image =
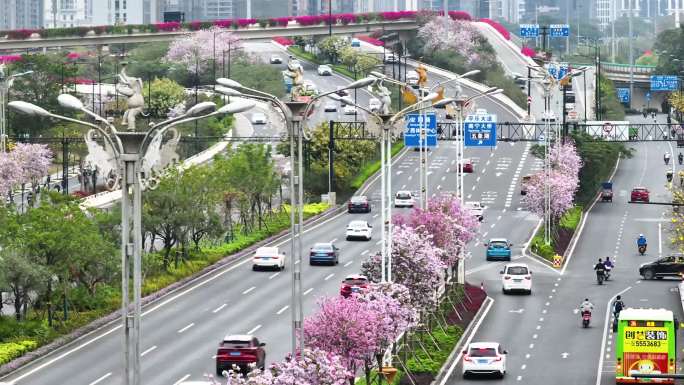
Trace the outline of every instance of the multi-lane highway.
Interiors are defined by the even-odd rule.
[[[608,308],[617,294],[621,294],[627,306],[638,307],[666,308],[675,312],[675,316],[682,320],[681,302],[676,288],[678,281],[658,280],[645,282],[638,274],[639,264],[657,259],[659,252],[668,253],[667,206],[629,204],[629,194],[633,186],[641,185],[651,189],[651,200],[668,201],[670,196],[665,184],[666,167],[662,159],[664,151],[673,152],[669,143],[637,143],[632,145],[636,150],[634,158],[622,159],[614,177],[615,198],[612,203],[597,203],[590,212],[580,240],[563,269],[557,272],[534,262],[528,263],[533,271],[533,292],[531,296],[503,295],[496,267],[474,273],[469,278],[473,281],[483,281],[494,301],[489,313],[474,336],[472,341],[498,341],[509,351],[506,383],[546,384],[560,381],[564,384],[614,384],[615,368],[612,332],[609,327]],[[616,266],[609,281],[602,286],[597,285],[593,267],[597,260],[607,256],[615,260]],[[589,298],[595,306],[590,329],[582,329],[580,317],[575,310],[584,298]],[[649,241],[649,249],[646,256],[639,256],[636,250],[636,237],[643,232]],[[462,377],[460,363],[449,381]]]
[[[289,350],[291,320],[289,310],[291,276],[287,269],[283,272],[251,272],[250,259],[246,258],[206,276],[144,309],[142,348],[143,382],[147,385],[172,384],[181,379],[201,379],[203,374],[215,372],[213,356],[220,338],[229,333],[253,333],[267,344],[268,362],[281,359]],[[481,200],[487,207],[481,233],[483,238],[494,236],[507,236],[517,247],[521,247],[536,224],[536,219],[520,209],[518,192],[519,177],[540,165],[531,158],[528,145],[505,143],[494,149],[468,150],[466,155],[474,159],[475,173],[466,176],[466,194],[470,200]],[[121,332],[118,323],[94,333],[2,379],[13,384],[117,384],[121,382]],[[374,180],[363,193],[369,196],[374,204],[371,214],[338,214],[306,228],[304,239],[305,251],[317,241],[334,241],[341,249],[340,264],[336,266],[309,266],[305,255],[302,275],[306,315],[315,310],[316,298],[325,295],[338,295],[340,281],[348,274],[358,273],[361,264],[370,254],[378,250],[378,233],[371,242],[348,242],[344,240],[344,229],[351,219],[365,219],[379,229],[379,183]],[[443,141],[437,149],[429,152],[429,190],[433,193],[455,190],[455,144]],[[417,190],[418,174],[418,152],[404,151],[394,159],[393,191],[404,189]],[[473,274],[490,270],[489,265],[482,262],[482,239],[478,239],[469,247],[473,256],[468,263],[468,271]],[[514,116],[503,109],[498,114],[504,119],[515,120]],[[289,250],[288,240],[275,244],[284,250]],[[482,100],[479,107],[488,108],[487,101]]]

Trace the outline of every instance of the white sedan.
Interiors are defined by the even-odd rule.
[[[405,191],[401,190],[403,191],[398,191],[395,196],[394,205],[396,207],[413,207],[415,203],[414,197],[410,191]]]
[[[523,263],[511,263],[506,265],[500,273],[502,276],[502,290],[504,294],[514,291],[520,291],[525,292],[530,295],[532,291],[532,273],[527,265]]]
[[[327,65],[320,65],[317,70],[319,76],[331,76],[333,72],[331,67]]]
[[[337,107],[335,103],[333,102],[327,102],[324,106],[324,112],[335,112],[337,111]]]
[[[351,105],[345,105],[343,109],[344,115],[355,115],[357,112],[357,110],[355,106]]]
[[[372,237],[372,227],[367,221],[359,220],[355,220],[350,222],[347,228],[346,233],[346,239],[348,240],[360,238],[365,240],[370,241]]]
[[[508,352],[502,349],[501,344],[494,342],[473,342],[462,352],[463,356],[462,366],[463,370],[463,377],[466,378],[470,375],[482,374],[485,375],[495,375],[501,378],[505,377],[506,369],[506,359]]]
[[[277,247],[259,247],[255,252],[253,258],[253,262],[252,269],[256,271],[257,270],[263,268],[274,268],[278,270],[283,270],[285,267],[285,257],[284,253],[280,253]]]
[[[265,114],[260,112],[256,112],[252,114],[252,116],[251,120],[252,124],[265,124],[267,123],[267,119]]]

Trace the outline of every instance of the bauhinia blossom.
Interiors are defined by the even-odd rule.
[[[53,156],[47,145],[39,144],[34,144],[18,143],[9,154],[15,159],[22,169],[21,175],[19,183],[33,183],[35,186],[41,178],[47,175]]]
[[[10,156],[10,154],[0,152],[0,197],[4,197],[6,196],[15,185],[19,183],[22,178],[22,171],[21,166],[14,157]],[[0,202],[5,203],[4,198]]]
[[[290,385],[294,384],[301,385],[345,385],[349,379],[354,377],[343,365],[340,357],[319,349],[304,349],[303,353],[295,357],[289,355],[283,361],[274,363],[263,372],[257,369],[250,372],[244,377],[238,373],[229,373],[226,385]]]
[[[418,36],[425,41],[425,50],[453,50],[459,52],[471,64],[479,60],[479,56],[477,52],[478,41],[481,37],[479,31],[475,28],[471,22],[463,20],[453,20],[449,17],[434,17],[418,31]]]
[[[195,72],[205,70],[208,64],[211,60],[221,58],[224,52],[230,49],[234,49],[240,46],[240,40],[233,34],[221,28],[215,26],[209,29],[192,32],[180,37],[172,42],[166,55],[165,60],[170,63],[180,65],[189,72]]]
[[[531,179],[526,183],[527,193],[521,200],[526,209],[540,216],[544,215],[546,185],[548,184],[550,189],[550,212],[552,220],[556,221],[569,209],[573,207],[573,198],[578,186],[577,181],[556,170],[552,170],[548,179],[543,171],[533,175]]]
[[[579,172],[582,166],[582,161],[577,152],[574,142],[568,139],[564,144],[556,143],[548,150],[552,168],[571,178],[576,179],[578,178]]]
[[[416,207],[407,215],[396,214],[393,218],[393,222],[397,225],[405,225],[429,234],[434,245],[442,250],[442,261],[448,266],[453,266],[458,258],[459,252],[465,245],[475,237],[479,223],[472,214],[467,211],[453,195],[444,195],[430,199],[427,211]]]
[[[423,310],[431,309],[436,305],[436,296],[435,291],[439,284],[446,265],[440,260],[443,250],[433,245],[432,236],[408,226],[398,226],[393,230],[392,239],[393,244],[392,253],[392,281],[407,286],[416,309]],[[366,275],[371,281],[380,282],[381,278],[381,254],[374,254],[362,266],[362,274]]]

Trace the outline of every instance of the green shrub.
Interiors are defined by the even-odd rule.
[[[547,260],[552,261],[555,254],[555,252],[552,244],[550,245],[545,244],[543,232],[545,230],[541,227],[538,232],[533,239],[531,243],[531,251],[542,257]]]
[[[31,350],[35,349],[38,345],[37,341],[29,340],[22,340],[24,341],[6,343],[0,344],[0,365],[7,363],[13,359],[18,357]]]
[[[572,230],[576,229],[582,217],[582,213],[583,209],[581,206],[576,206],[565,213],[561,218],[559,222],[560,227]]]

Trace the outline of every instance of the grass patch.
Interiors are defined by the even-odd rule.
[[[359,171],[358,176],[352,181],[351,186],[352,189],[355,190],[359,189],[365,182],[369,178],[377,172],[380,168],[380,160],[376,160],[365,165]],[[393,144],[391,152],[392,157],[398,153],[404,146],[403,140]]]
[[[561,218],[559,222],[560,227],[567,228],[565,229],[575,230],[579,224],[582,217],[583,207],[581,206],[575,206],[566,212]]]
[[[287,50],[295,56],[301,59],[303,59],[311,62],[317,64],[321,64],[317,57],[313,54],[305,51],[302,47],[298,46],[290,46]]]

